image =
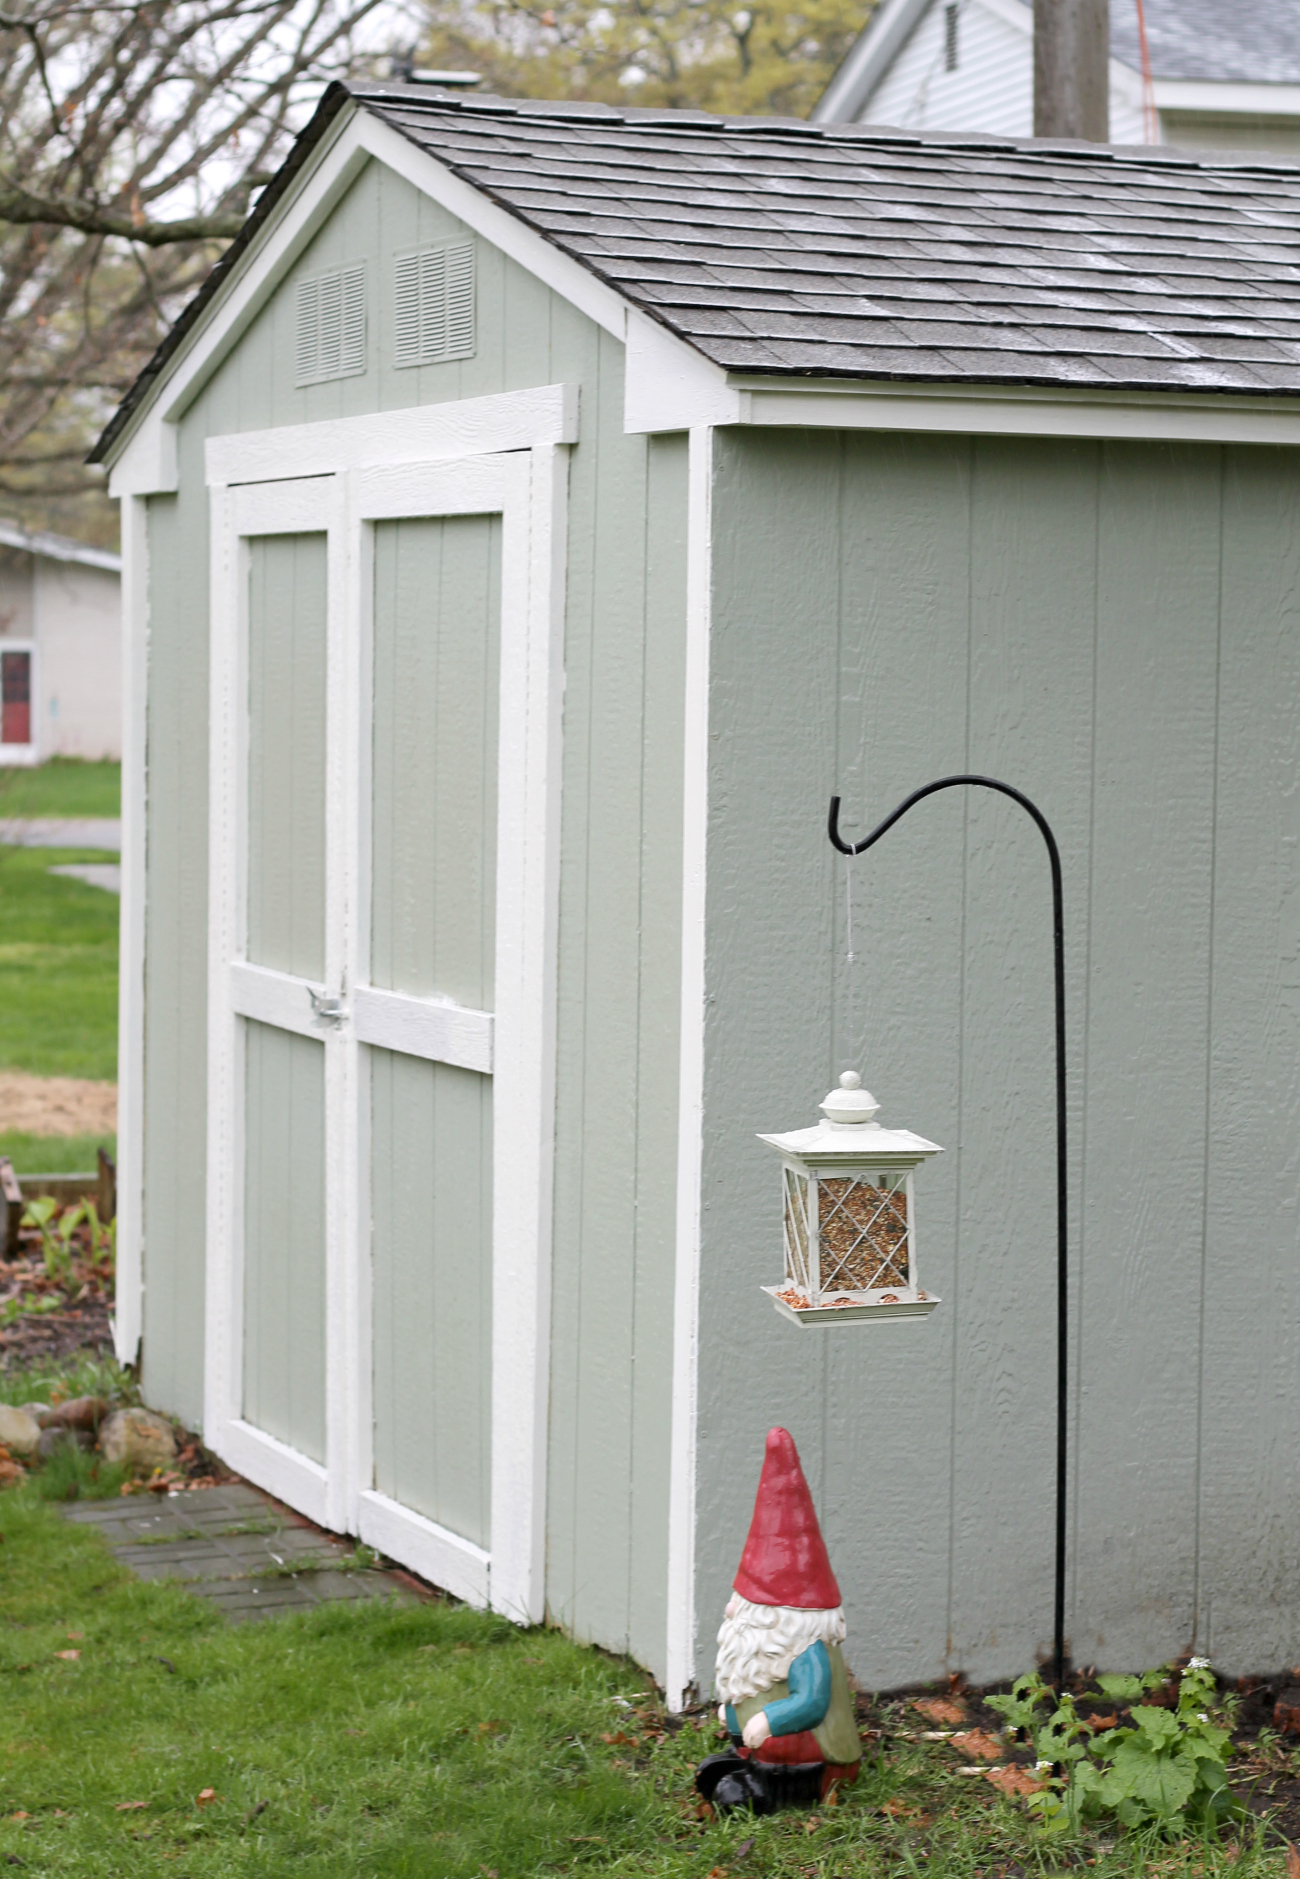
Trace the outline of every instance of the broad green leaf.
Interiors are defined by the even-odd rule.
[[[1124,1675],[1102,1675],[1097,1680],[1101,1691],[1107,1696],[1123,1702],[1131,1702],[1141,1697],[1145,1691],[1144,1681],[1140,1677]]]

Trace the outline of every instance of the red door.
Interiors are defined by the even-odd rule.
[[[31,708],[30,697],[31,653],[27,651],[7,651],[0,654],[0,743],[25,745],[31,742]]]

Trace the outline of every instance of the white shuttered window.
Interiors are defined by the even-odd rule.
[[[395,365],[400,368],[472,357],[475,347],[474,244],[466,242],[399,254],[395,263]]]
[[[364,373],[366,365],[365,263],[357,263],[299,281],[297,290],[296,383],[301,386]]]

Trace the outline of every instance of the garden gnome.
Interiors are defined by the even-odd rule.
[[[846,1633],[840,1594],[792,1436],[783,1428],[770,1430],[749,1534],[718,1637],[716,1687],[722,1701],[718,1716],[732,1738],[732,1749],[708,1757],[696,1772],[696,1787],[721,1813],[745,1806],[762,1815],[784,1806],[815,1804],[835,1785],[856,1778],[862,1749],[841,1648]]]

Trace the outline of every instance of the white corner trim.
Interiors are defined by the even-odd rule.
[[[455,176],[445,165],[392,127],[365,111],[356,119],[358,144],[404,178],[618,339],[623,339],[626,302],[621,294],[599,280],[595,274],[467,182]]]
[[[1300,400],[1211,393],[1151,394],[1081,390],[1064,392],[1017,386],[901,385],[876,381],[783,381],[736,375],[733,382],[743,393],[740,422],[749,425],[1050,437],[1292,445],[1300,442]]]
[[[114,1345],[119,1363],[133,1365],[139,1354],[143,1325],[144,1251],[144,1038],[145,1034],[147,725],[149,544],[147,505],[141,497],[127,494],[122,503],[123,741],[121,803],[121,858],[117,1155],[117,1268]]]
[[[151,412],[133,433],[125,449],[114,463],[109,480],[109,495],[119,498],[175,492],[179,486],[177,426]]]
[[[1153,86],[1158,109],[1214,113],[1229,117],[1239,114],[1288,117],[1300,114],[1300,85],[1289,83],[1220,82],[1204,80],[1155,79]],[[1294,158],[1260,149],[1256,154],[1263,166],[1294,167]]]
[[[561,766],[568,450],[546,445],[530,453],[523,566],[513,546],[504,551],[501,621],[494,1100],[491,1550],[491,1606],[519,1623],[539,1623],[545,1612],[546,1471],[549,1395]]]
[[[565,383],[404,409],[209,438],[204,448],[208,485],[257,483],[286,478],[319,476],[371,466],[438,461],[474,454],[522,450],[548,444],[575,443],[578,436],[579,386]]]
[[[668,1536],[667,1702],[674,1711],[685,1706],[696,1677],[694,1650],[699,1307],[706,972],[705,938],[709,744],[709,680],[712,562],[713,432],[701,426],[690,431],[688,476],[687,627],[685,674],[681,985],[678,1149]]]
[[[729,383],[727,373],[656,321],[630,308],[627,319],[624,428],[627,433],[680,431],[703,425],[741,422],[745,396]]]

